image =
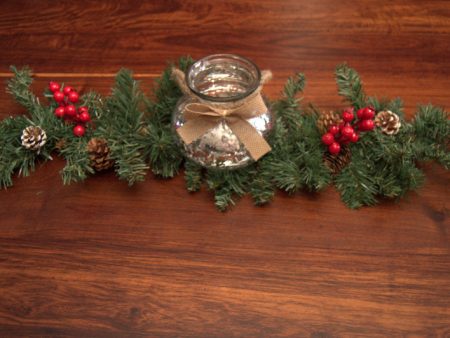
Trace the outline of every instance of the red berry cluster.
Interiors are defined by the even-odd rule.
[[[354,122],[354,108],[347,108],[342,114],[343,122],[339,125],[331,125],[327,133],[322,136],[322,142],[328,146],[328,150],[332,155],[338,155],[341,149],[341,145],[345,145],[349,143],[356,143],[359,139],[359,132],[374,130],[374,124],[375,110],[371,107],[366,107],[358,110],[356,113],[357,120]]]
[[[69,86],[65,86],[61,91],[61,87],[59,83],[52,81],[49,84],[49,89],[53,94],[53,98],[59,105],[54,112],[55,116],[75,124],[73,130],[74,136],[80,137],[84,135],[86,130],[85,126],[91,119],[87,106],[81,106],[77,108],[75,105],[79,100],[79,95],[76,90]]]

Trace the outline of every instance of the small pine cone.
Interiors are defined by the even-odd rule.
[[[97,138],[92,138],[87,145],[88,155],[89,153],[90,164],[95,170],[100,171],[108,169],[113,166],[114,162],[110,157],[110,150],[105,139]]]
[[[322,134],[325,134],[328,130],[330,126],[334,125],[338,125],[343,121],[339,114],[335,112],[331,111],[327,113],[322,113],[317,120],[317,127]]]
[[[148,127],[142,126],[138,129],[138,133],[143,136],[148,136],[150,132]]]
[[[389,135],[393,135],[397,134],[400,129],[401,125],[401,123],[400,119],[398,115],[388,110],[389,111],[382,111],[377,114],[375,118],[375,123],[377,127],[380,127],[383,133]]]
[[[66,140],[64,138],[59,140],[58,140],[55,145],[56,150],[60,151],[64,148],[66,144]]]
[[[324,156],[324,163],[331,171],[333,175],[337,174],[350,162],[351,158],[351,152],[348,146],[342,146],[340,153],[336,155],[331,154],[327,151]]]
[[[21,140],[22,146],[26,148],[27,149],[37,151],[39,152],[41,148],[45,145],[47,140],[47,136],[45,132],[41,127],[37,126],[28,126],[28,127],[24,129],[22,133]]]

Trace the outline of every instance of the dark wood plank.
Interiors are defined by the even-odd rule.
[[[62,336],[87,337],[165,336],[175,337],[450,337],[450,249],[448,193],[450,175],[435,164],[424,164],[427,180],[425,186],[398,203],[384,202],[377,207],[351,211],[343,205],[333,187],[317,195],[303,193],[292,197],[279,193],[272,204],[256,209],[246,197],[232,211],[225,214],[215,211],[210,194],[204,191],[194,194],[186,193],[182,176],[166,181],[149,176],[145,182],[130,189],[108,172],[79,184],[63,187],[58,173],[64,163],[58,159],[39,168],[31,177],[16,179],[14,187],[0,193],[0,337]],[[271,68],[276,76],[265,91],[275,98],[289,75],[301,69],[310,80],[305,95],[324,109],[342,107],[332,76],[335,65],[346,60],[359,70],[370,93],[404,97],[409,118],[413,115],[416,102],[429,102],[449,106],[450,7],[447,1],[282,1],[217,1],[209,3],[190,1],[113,2],[4,2],[0,4],[0,78],[8,79],[8,64],[29,64],[39,73],[34,88],[39,93],[50,79],[65,80],[83,91],[92,88],[107,94],[112,83],[112,74],[122,66],[133,68],[148,89],[168,60],[187,54],[198,57],[217,52],[235,52],[252,58],[263,68]],[[0,96],[0,118],[23,112],[4,91]]]

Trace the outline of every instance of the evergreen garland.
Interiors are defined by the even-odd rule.
[[[30,89],[32,80],[29,68],[18,69],[11,67],[14,77],[8,82],[7,89],[18,103],[27,110],[28,116],[8,117],[0,123],[0,186],[5,188],[13,185],[12,178],[15,173],[26,176],[35,169],[36,163],[52,159],[51,154],[57,151],[66,159],[66,164],[61,173],[64,184],[80,181],[95,173],[88,156],[87,143],[93,137],[107,140],[117,176],[131,184],[144,180],[148,168],[157,176],[168,178],[175,176],[183,166],[187,191],[196,192],[204,186],[214,193],[215,204],[219,210],[225,210],[240,197],[248,193],[252,196],[255,205],[262,205],[271,201],[277,188],[292,194],[301,190],[318,191],[334,183],[346,204],[352,208],[376,204],[380,197],[400,198],[410,190],[416,189],[423,182],[424,174],[416,165],[418,161],[436,160],[448,169],[450,164],[449,146],[450,125],[447,112],[431,105],[420,106],[414,119],[410,123],[404,120],[401,99],[381,100],[366,95],[358,73],[346,65],[339,65],[336,69],[336,79],[339,93],[355,110],[370,105],[377,111],[389,110],[400,116],[402,126],[396,135],[385,135],[377,128],[371,132],[363,133],[358,142],[350,144],[351,160],[338,174],[333,175],[324,162],[324,156],[328,149],[321,143],[321,134],[317,126],[318,110],[312,106],[304,107],[299,96],[305,87],[305,76],[300,73],[288,79],[280,99],[269,104],[275,115],[275,125],[268,138],[272,151],[257,162],[236,170],[206,169],[192,161],[184,158],[181,145],[175,137],[171,126],[172,112],[182,94],[170,75],[171,64],[158,80],[151,96],[147,97],[142,90],[138,81],[134,80],[131,71],[123,69],[118,72],[111,96],[104,97],[92,91],[82,96],[82,104],[88,107],[94,120],[83,137],[77,137],[73,135],[71,126],[54,116],[53,112],[57,105],[51,98],[49,90],[44,95],[50,99],[44,107]],[[21,144],[20,137],[24,129],[30,125],[39,126],[46,131],[48,141],[38,152],[25,149]],[[190,57],[179,59],[178,67],[184,71],[193,61]]]

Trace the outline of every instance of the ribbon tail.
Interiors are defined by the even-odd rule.
[[[182,126],[176,130],[178,134],[181,138],[186,144],[190,144],[199,138],[211,129],[215,127],[218,123],[216,119],[209,119],[197,118],[190,120],[186,121],[183,126]]]
[[[256,161],[267,153],[271,151],[271,147],[266,141],[251,124],[247,121],[242,119],[238,119],[232,123],[228,123],[230,128],[236,136],[244,145],[252,158],[252,159]]]

